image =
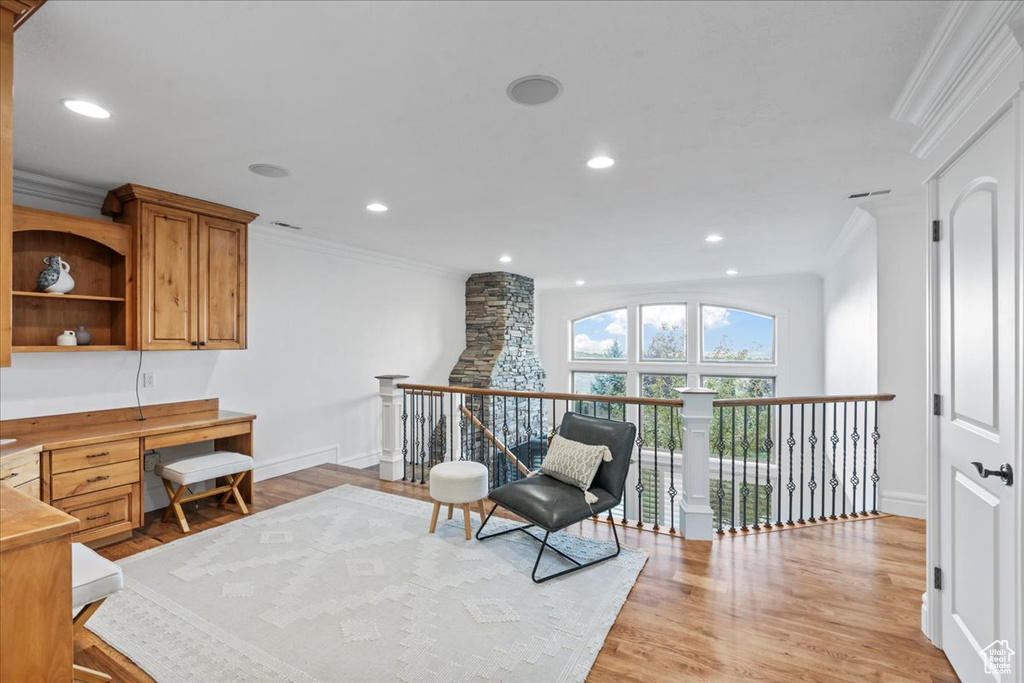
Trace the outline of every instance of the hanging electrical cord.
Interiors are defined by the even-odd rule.
[[[140,416],[136,421],[144,421],[147,419],[143,412],[139,388],[139,382],[141,374],[143,355],[143,351],[140,347],[139,354],[139,359],[136,378],[135,389],[137,404]]]

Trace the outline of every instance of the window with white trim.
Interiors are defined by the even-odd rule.
[[[750,308],[734,306],[709,299],[705,301],[658,301],[634,303],[593,313],[570,321],[569,384],[573,393],[677,398],[677,388],[692,387],[714,388],[721,398],[749,398],[774,396],[780,372],[778,361],[778,333],[775,315]],[[640,422],[654,421],[652,415],[644,415]]]

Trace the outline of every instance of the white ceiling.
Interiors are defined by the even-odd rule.
[[[506,269],[539,278],[540,285],[603,284],[719,277],[732,266],[744,276],[815,270],[855,204],[844,197],[853,191],[894,188],[893,200],[918,194],[927,168],[908,152],[918,133],[887,115],[947,3],[943,2],[263,2],[175,2],[49,2],[16,34],[15,165],[20,169],[104,188],[135,182],[232,205],[305,227],[304,234],[469,272]],[[553,75],[565,85],[563,96],[543,107],[516,106],[504,94],[510,80],[533,73]],[[113,111],[106,122],[79,117],[59,106],[62,98],[90,99]],[[246,167],[256,161],[282,165],[293,172],[283,181],[256,177]],[[599,152],[617,159],[613,169],[593,172],[584,162]],[[363,206],[378,199],[392,208],[385,214],[370,214]],[[711,231],[727,238],[713,247],[702,240]],[[509,267],[497,263],[503,252],[514,256]]]

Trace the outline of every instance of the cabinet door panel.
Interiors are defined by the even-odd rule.
[[[247,225],[239,223],[207,217],[199,217],[199,341],[202,348],[211,349],[243,349],[246,345]]]
[[[140,290],[141,307],[142,348],[149,350],[192,349],[197,338],[197,289],[196,266],[198,255],[198,217],[193,213],[145,204],[142,213],[141,285]]]

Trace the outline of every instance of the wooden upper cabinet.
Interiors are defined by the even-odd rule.
[[[190,349],[198,344],[198,217],[193,213],[151,204],[142,204],[140,234],[141,255],[140,264],[140,315],[142,348],[150,350]]]
[[[213,349],[241,349],[246,347],[246,298],[247,228],[245,224],[202,216],[199,220],[199,305],[198,309],[199,343],[201,347]]]
[[[102,210],[116,220],[137,226],[138,252],[140,344],[146,350],[198,349],[205,350],[244,349],[246,345],[247,263],[247,229],[256,214],[137,185],[125,185],[109,193]]]

